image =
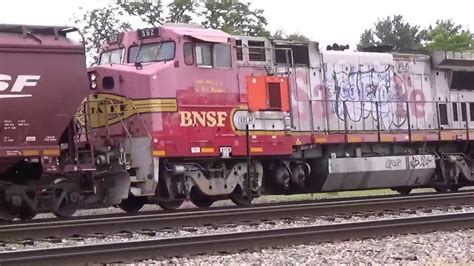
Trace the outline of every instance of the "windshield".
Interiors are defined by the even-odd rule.
[[[100,56],[99,64],[101,65],[104,64],[122,64],[123,62],[123,58],[125,49],[124,48],[120,48],[122,49],[119,49],[111,51],[103,52]]]
[[[175,42],[166,42],[156,43],[150,44],[146,44],[139,46],[134,46],[130,48],[129,52],[128,61],[129,63],[142,62],[152,62],[172,60],[175,55]]]

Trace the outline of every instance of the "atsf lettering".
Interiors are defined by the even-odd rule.
[[[227,117],[227,112],[207,111],[180,111],[180,126],[185,127],[197,126],[208,127],[224,127]]]

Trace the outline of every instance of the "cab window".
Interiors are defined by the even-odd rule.
[[[189,42],[188,42],[183,45],[184,54],[184,61],[186,65],[193,65],[194,63],[194,57],[193,44]]]
[[[128,61],[129,63],[142,62],[153,62],[166,61],[174,59],[175,55],[175,43],[171,41],[163,42],[147,44],[144,44],[140,46],[132,46],[129,51]]]
[[[213,68],[211,67],[220,68],[229,68],[232,66],[231,51],[231,46],[228,44],[219,44],[201,43],[197,43],[196,46],[196,62],[199,67],[204,67]]]
[[[196,44],[196,53],[197,65],[200,66],[208,67],[212,67],[212,46],[209,44]]]
[[[125,49],[123,48],[119,49],[113,50],[112,51],[108,51],[101,53],[100,57],[99,62],[100,65],[105,64],[123,64],[124,54]]]
[[[231,61],[231,49],[230,45],[226,44],[215,44],[214,47],[214,54],[213,52],[214,60],[215,64],[213,65],[216,67],[224,67],[229,68],[232,66]]]

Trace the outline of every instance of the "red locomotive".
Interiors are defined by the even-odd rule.
[[[102,47],[98,65],[86,71],[84,49],[66,37],[70,28],[0,25],[0,120],[3,124],[0,128],[0,212],[4,218],[31,218],[37,211],[50,211],[59,216],[70,216],[82,205],[117,205],[127,212],[136,212],[145,204],[157,204],[166,209],[178,208],[187,197],[198,207],[208,207],[217,200],[228,199],[239,205],[248,204],[249,199],[263,194],[284,194],[381,188],[391,188],[407,194],[412,188],[431,187],[439,191],[454,190],[473,183],[471,141],[474,136],[474,96],[474,54],[445,52],[420,53],[320,51],[318,43],[270,39],[262,37],[232,36],[221,31],[194,26],[174,24],[111,35]],[[247,150],[252,162],[247,165]]]

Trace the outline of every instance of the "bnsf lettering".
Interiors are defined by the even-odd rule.
[[[15,81],[11,87],[10,92],[17,93],[21,93],[25,87],[32,87],[36,86],[41,77],[38,75],[18,75]],[[9,75],[0,74],[0,92],[7,91],[10,87],[11,82],[13,78]]]
[[[205,111],[181,111],[180,114],[180,126],[185,127],[189,127],[194,125],[206,127],[224,127],[227,116],[227,112]]]

